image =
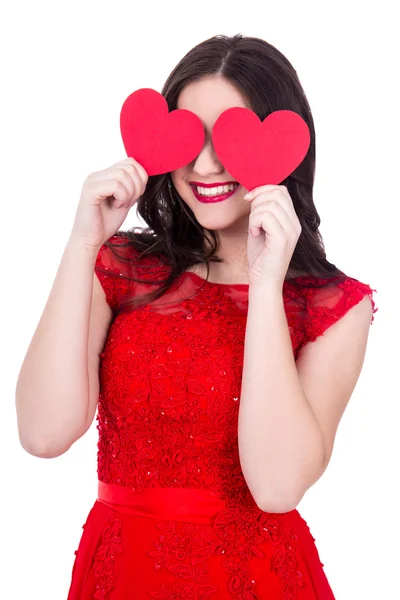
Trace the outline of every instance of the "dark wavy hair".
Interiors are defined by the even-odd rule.
[[[313,201],[313,188],[315,172],[315,131],[310,107],[295,70],[286,57],[272,45],[261,39],[238,34],[231,37],[218,35],[200,43],[188,52],[172,71],[165,83],[161,93],[165,97],[170,111],[176,109],[179,96],[185,86],[204,77],[221,76],[235,86],[262,121],[275,110],[288,109],[300,114],[307,124],[311,135],[311,142],[306,157],[294,172],[280,184],[287,187],[302,229],[285,278],[300,287],[299,274],[325,281],[303,281],[303,286],[328,287],[345,279],[347,275],[326,259],[324,244],[319,231],[320,218]],[[203,228],[196,219],[194,213],[180,197],[167,174],[150,177],[145,191],[136,204],[137,211],[148,227],[134,227],[130,230],[116,233],[126,241],[118,240],[117,244],[105,242],[119,260],[135,262],[146,256],[159,256],[158,265],[169,265],[168,274],[165,280],[133,277],[132,281],[149,284],[157,284],[157,289],[147,294],[128,299],[122,303],[134,308],[153,301],[162,296],[182,273],[195,264],[206,263],[208,279],[210,262],[224,262],[215,253],[217,246],[217,239],[214,231]],[[134,260],[119,254],[116,247],[131,247],[140,254]],[[205,239],[210,244],[210,251],[205,250]]]

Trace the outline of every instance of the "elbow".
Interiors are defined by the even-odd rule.
[[[65,453],[70,448],[72,444],[62,446],[58,443],[59,444],[48,444],[37,442],[21,440],[20,438],[20,443],[23,449],[29,454],[35,457],[41,458],[45,458],[49,459],[58,457]]]
[[[85,433],[81,430],[74,435],[70,436],[63,435],[47,437],[46,436],[33,438],[19,435],[20,444],[25,451],[31,455],[40,458],[56,458],[66,453],[73,444]]]
[[[19,421],[18,426],[19,440],[22,447],[28,454],[40,458],[56,458],[66,453],[75,442],[84,435],[88,428],[87,426],[78,428],[77,427],[71,428],[65,426],[58,430],[54,429],[50,431],[34,432],[30,429],[22,426]]]
[[[274,491],[268,493],[264,492],[264,495],[257,504],[259,508],[265,512],[278,513],[282,513],[289,512],[296,509],[307,491],[320,477],[323,472],[326,468],[326,462],[323,467],[319,467],[312,472],[308,472],[305,474],[290,477],[286,476],[285,481],[275,481],[275,485],[270,484],[269,489]]]
[[[300,502],[301,498],[288,495],[284,496],[270,497],[268,499],[264,499],[260,502],[257,502],[257,506],[264,512],[271,513],[286,513],[296,509],[296,508]]]
[[[296,509],[304,495],[305,491],[293,487],[276,493],[275,494],[271,493],[265,496],[257,502],[257,506],[264,512],[273,513],[286,513]]]

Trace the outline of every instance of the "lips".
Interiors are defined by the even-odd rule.
[[[241,185],[236,181],[216,182],[210,183],[196,182],[192,181],[188,183],[191,187],[194,195],[197,200],[203,203],[213,203],[222,201],[227,199],[233,195]],[[197,187],[208,188],[214,188],[227,185],[235,185],[234,189],[227,192],[223,192],[219,194],[211,196],[207,196],[199,193],[198,194]]]
[[[240,184],[236,181],[216,182],[211,183],[207,183],[192,181],[188,183],[192,186],[197,186],[207,188],[217,187],[226,185],[230,185],[235,184],[238,186]]]

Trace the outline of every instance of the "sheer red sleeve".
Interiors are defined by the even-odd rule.
[[[100,282],[105,293],[107,302],[111,309],[115,313],[118,305],[119,297],[119,293],[118,276],[121,274],[120,267],[116,258],[112,253],[112,249],[103,244],[97,256],[95,266],[95,272]],[[114,235],[107,241],[113,244],[118,243],[121,238]]]
[[[332,325],[345,315],[350,309],[361,301],[365,295],[369,296],[372,305],[371,322],[371,326],[374,320],[374,315],[377,311],[373,297],[373,292],[378,291],[370,287],[370,286],[348,276],[345,280],[332,287],[326,288],[307,288],[302,291],[304,298],[304,310],[302,310],[302,326],[303,338],[301,346],[310,341],[314,341],[320,336]]]

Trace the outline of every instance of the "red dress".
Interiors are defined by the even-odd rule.
[[[167,293],[145,308],[121,311],[113,320],[101,357],[98,411],[98,495],[85,523],[73,567],[68,600],[210,600],[334,600],[312,535],[306,522],[296,509],[286,513],[267,513],[258,508],[248,488],[240,467],[237,433],[247,307],[248,285],[211,284],[193,273],[184,273]],[[290,283],[284,283],[283,295],[295,359],[302,345],[317,338],[368,293],[374,309],[371,288],[350,277],[330,290],[298,290]],[[113,312],[122,296],[150,292],[154,286],[129,282],[123,277],[132,273],[126,264],[116,259],[104,245],[99,252],[95,269]],[[143,259],[136,272],[140,278],[164,278],[168,270],[154,257]],[[122,246],[117,250],[125,255],[136,251]],[[109,240],[116,244],[124,242],[123,238],[114,236]],[[146,271],[146,263],[157,266],[153,271]]]

